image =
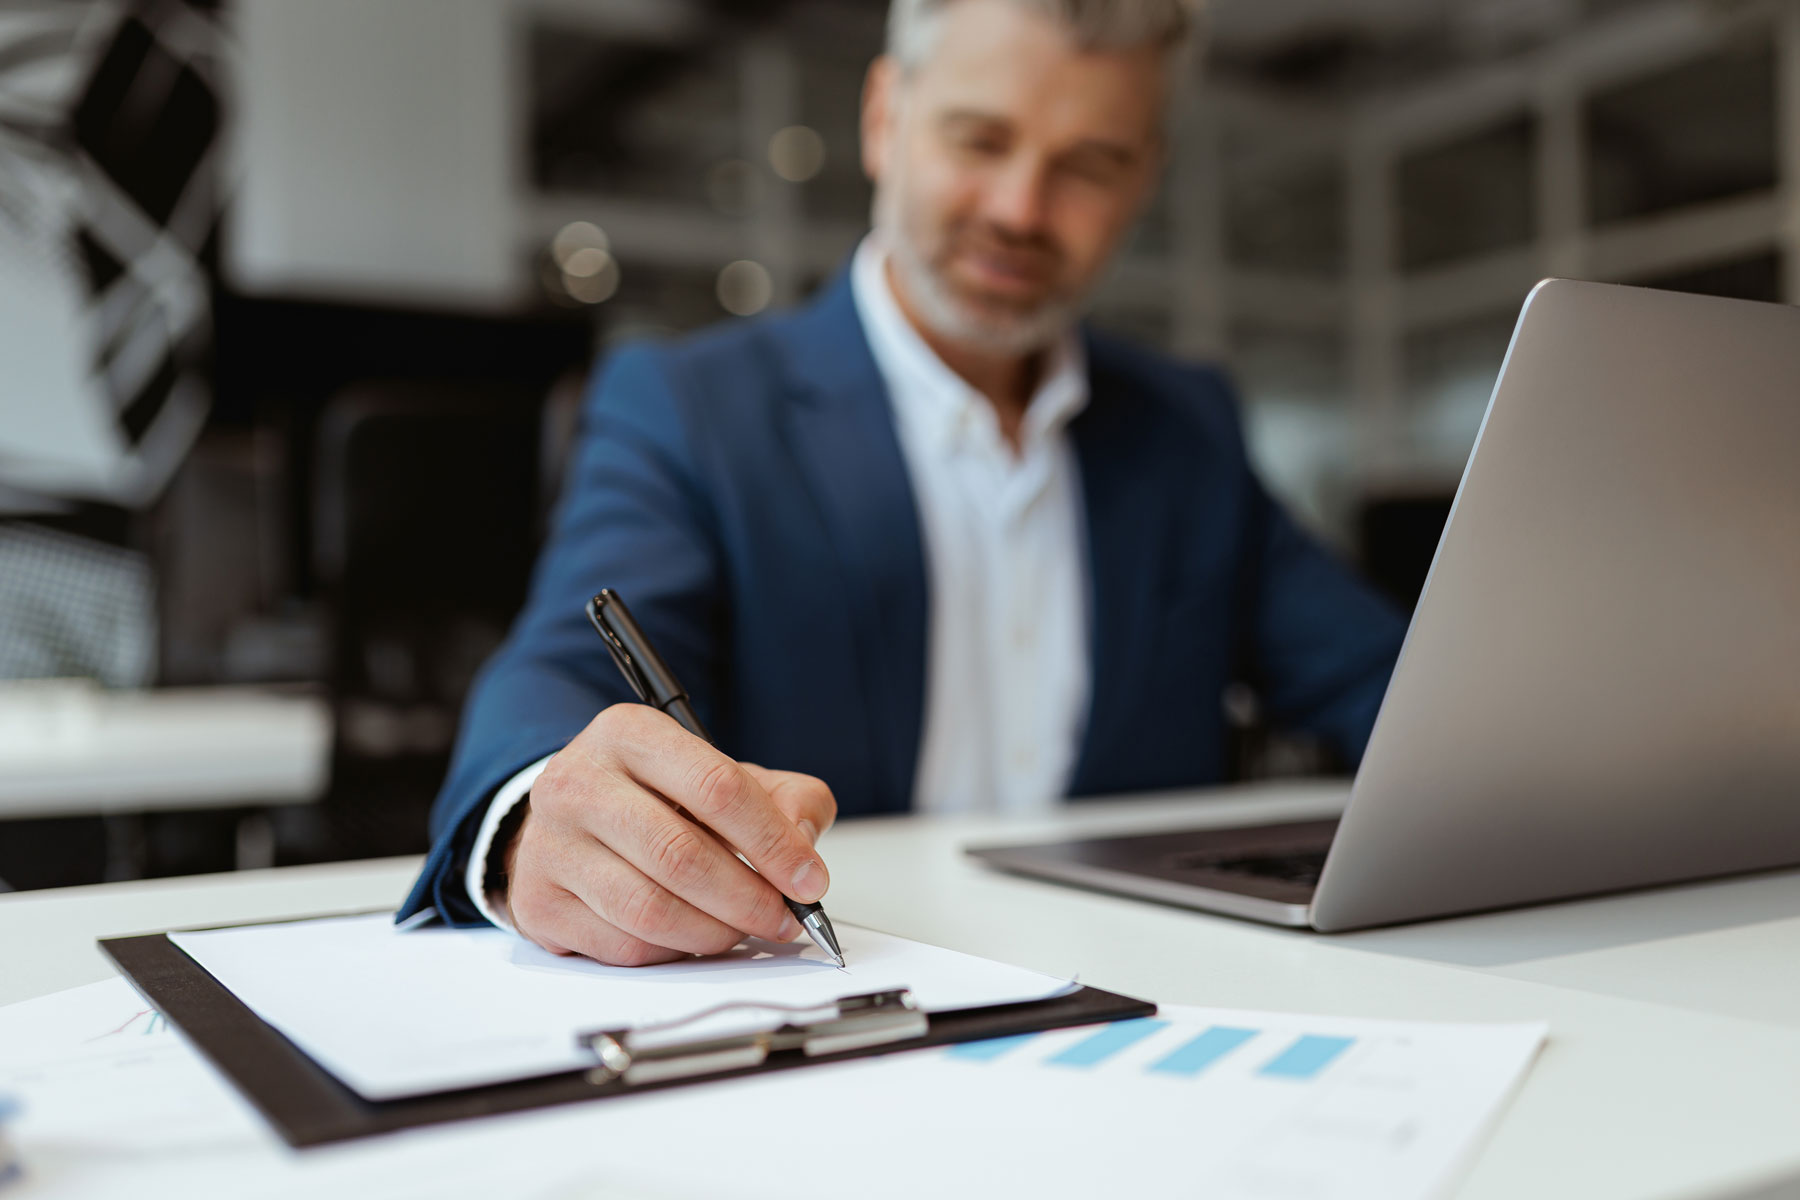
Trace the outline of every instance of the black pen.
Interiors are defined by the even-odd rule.
[[[668,714],[688,731],[713,745],[713,740],[700,721],[687,694],[631,616],[621,598],[610,589],[604,589],[587,603],[586,613],[619,668],[642,701]],[[832,924],[819,903],[801,903],[783,895],[786,905],[814,942],[829,955],[837,967],[845,967],[845,961]]]

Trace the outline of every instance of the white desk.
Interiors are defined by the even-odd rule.
[[[107,879],[142,875],[142,814],[160,811],[265,807],[316,803],[327,791],[333,730],[330,707],[322,696],[256,687],[181,688],[110,691],[87,679],[9,681],[0,685],[0,818],[98,816],[107,818]],[[273,862],[274,836],[268,815],[258,810],[239,817],[236,866],[261,867]]]
[[[231,687],[110,691],[86,680],[11,681],[0,687],[0,817],[49,817],[313,802],[323,794],[327,782],[332,732],[329,706],[322,697],[250,687]]]
[[[1288,788],[1080,806],[1051,818],[1020,823],[908,818],[851,823],[833,830],[822,845],[835,876],[828,907],[835,916],[1165,1002],[1419,1019],[1549,1021],[1552,1039],[1459,1194],[1472,1200],[1793,1195],[1780,1181],[1800,1178],[1800,872],[1330,938],[1272,929],[997,875],[959,853],[967,842],[1101,829],[1140,830],[1176,824],[1325,815],[1342,803],[1339,788]],[[402,859],[0,896],[0,945],[8,950],[0,1003],[104,978],[110,969],[92,943],[98,935],[396,905],[418,864]]]

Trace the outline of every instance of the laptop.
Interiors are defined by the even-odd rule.
[[[974,849],[968,852],[1006,871],[1288,926],[1340,931],[1800,864],[1800,308],[1552,279],[1527,297],[1360,769],[1341,819]]]

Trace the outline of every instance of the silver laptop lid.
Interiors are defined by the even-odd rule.
[[[1316,928],[1341,929],[1800,862],[1800,309],[1589,283],[1548,281],[1528,297],[1312,907]]]

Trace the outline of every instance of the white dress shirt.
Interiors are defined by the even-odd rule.
[[[1085,724],[1089,686],[1081,483],[1067,425],[1088,403],[1086,367],[1079,338],[1072,330],[1052,347],[1026,413],[1016,451],[1005,441],[992,405],[939,359],[904,316],[888,284],[885,252],[873,234],[858,247],[850,273],[855,306],[893,410],[896,431],[920,519],[930,595],[923,732],[912,798],[916,812],[1028,812],[1048,809],[1066,792]],[[481,889],[496,831],[505,814],[527,796],[547,757],[507,781],[490,804],[470,856],[465,885],[476,907],[493,923],[505,926]]]
[[[993,406],[940,360],[901,312],[888,283],[885,253],[873,234],[858,249],[852,267],[853,296],[876,364],[886,386],[921,523],[930,596],[924,724],[913,797],[916,812],[1023,812],[1047,809],[1066,791],[1086,716],[1088,685],[1085,562],[1080,478],[1066,425],[1088,402],[1087,373],[1079,339],[1072,330],[1051,349],[1025,415],[1016,453],[1002,435]]]

